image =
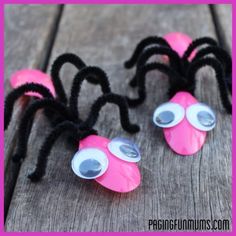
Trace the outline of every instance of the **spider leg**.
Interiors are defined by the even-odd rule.
[[[134,98],[134,99],[127,97],[126,98],[129,107],[135,107],[143,103],[146,97],[146,85],[145,87],[146,77],[147,73],[154,70],[158,70],[166,74],[169,78],[170,84],[173,84],[173,87],[176,87],[180,78],[179,74],[173,69],[167,65],[160,63],[148,63],[141,67],[138,74],[138,98]]]
[[[195,61],[191,63],[189,68],[188,70],[187,77],[189,80],[190,85],[194,83],[196,76],[197,71],[201,68],[205,66],[209,66],[213,68],[214,69],[220,92],[221,100],[224,107],[229,114],[232,114],[232,105],[229,99],[229,95],[228,93],[227,86],[226,82],[224,78],[224,70],[221,64],[217,59],[209,57],[207,57]]]
[[[32,122],[32,120],[36,112],[40,109],[45,108],[49,108],[57,113],[58,113],[67,120],[73,120],[66,106],[52,99],[44,99],[36,101],[29,106],[24,113],[19,126],[18,137],[18,141],[15,155],[13,156],[13,160],[14,162],[18,162],[22,159],[24,159],[27,151],[27,144],[29,136],[28,134],[27,136],[27,131],[29,126],[29,122]]]
[[[41,85],[33,83],[27,83],[15,89],[8,94],[5,100],[4,107],[4,130],[6,130],[11,120],[13,110],[15,102],[23,95],[27,92],[36,92],[43,96],[41,97],[53,98],[53,96],[49,90],[45,87]]]
[[[106,74],[103,70],[97,67],[94,67],[90,66],[85,68],[84,68],[79,72],[76,75],[73,81],[73,84],[71,90],[70,102],[70,106],[71,114],[79,119],[78,104],[78,97],[81,89],[81,85],[82,83],[85,79],[88,80],[88,78],[95,78],[101,86],[102,91],[104,94],[112,92],[111,91],[110,86],[107,75]]]
[[[39,152],[36,168],[32,173],[28,175],[28,177],[32,182],[36,182],[38,181],[44,176],[47,164],[47,160],[53,146],[55,142],[63,132],[69,131],[70,133],[75,132],[77,132],[77,126],[72,122],[68,121],[64,121],[56,126],[50,133],[46,138]]]
[[[213,46],[209,46],[198,51],[193,61],[209,55],[209,54],[213,54],[217,60],[221,62],[224,66],[225,73],[225,77],[228,88],[231,94],[232,94],[232,60],[230,55],[223,49],[219,47]]]
[[[126,62],[125,60],[124,66],[126,69],[130,69],[131,68],[136,64],[139,57],[143,50],[147,47],[151,45],[156,44],[160,46],[165,46],[170,48],[170,46],[166,40],[164,38],[155,36],[150,36],[146,38],[145,38],[138,43],[131,57]]]
[[[171,67],[177,71],[182,71],[182,67],[180,58],[178,54],[173,49],[166,47],[160,47],[154,46],[149,48],[142,53],[141,54],[138,60],[136,68],[136,73],[132,80],[130,81],[130,85],[133,87],[137,86],[138,81],[137,81],[139,70],[139,69],[145,65],[145,64],[152,56],[157,55],[165,55],[169,57],[170,59],[170,63]]]
[[[74,54],[70,53],[67,53],[60,55],[53,63],[51,70],[51,75],[56,92],[59,99],[59,100],[65,104],[67,104],[67,97],[62,84],[60,77],[60,71],[62,67],[65,63],[69,63],[73,65],[79,70],[85,67],[86,67],[86,65],[82,60],[82,59]],[[96,84],[98,82],[92,78],[88,78],[88,82]]]
[[[123,129],[130,133],[135,133],[139,131],[139,126],[130,122],[128,107],[126,100],[124,97],[113,93],[108,93],[110,94],[105,94],[101,96],[96,100],[92,106],[88,117],[85,121],[81,126],[87,128],[91,129],[95,124],[99,116],[99,113],[102,107],[106,105],[107,103],[111,103],[115,104],[119,107],[120,117],[121,127],[122,125]]]
[[[217,46],[217,42],[214,39],[210,37],[201,37],[203,38],[198,38],[192,41],[192,42],[188,47],[185,52],[182,58],[184,61],[188,59],[192,53],[196,48],[205,44],[213,46]]]

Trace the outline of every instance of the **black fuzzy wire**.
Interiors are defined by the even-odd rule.
[[[193,60],[194,61],[203,57],[208,56],[211,54],[215,56],[217,60],[221,62],[224,66],[225,70],[225,72],[227,75],[232,73],[232,60],[230,55],[222,48],[214,46],[210,46],[205,48],[204,48],[198,51],[195,56]]]
[[[193,40],[191,44],[188,47],[184,53],[184,55],[182,57],[183,60],[188,60],[188,59],[192,53],[196,48],[205,44],[213,46],[217,46],[217,43],[213,38],[209,37],[203,37],[201,38],[200,38]]]
[[[194,61],[198,59],[203,57],[208,56],[211,54],[214,55],[217,60],[221,62],[221,63],[224,67],[225,75],[225,80],[227,84],[229,90],[232,95],[232,59],[230,55],[222,48],[213,46],[209,46],[198,51],[193,60]]]
[[[122,96],[113,93],[109,93],[101,96],[96,100],[92,106],[88,117],[83,124],[83,126],[89,128],[87,129],[91,129],[95,124],[99,116],[99,113],[103,106],[104,106],[108,103],[112,103],[117,105],[119,107],[120,115],[120,120],[122,128],[126,131],[130,133],[135,133],[139,131],[139,126],[130,122],[129,116],[128,105],[125,98]]]
[[[197,71],[203,67],[208,66],[212,67],[214,69],[216,78],[217,80],[221,98],[222,103],[224,107],[229,114],[232,114],[232,105],[229,99],[229,95],[228,93],[227,86],[226,82],[224,78],[224,70],[221,64],[217,59],[209,57],[207,57],[195,61],[192,63],[191,64],[189,68],[187,73],[187,77],[189,82],[189,86],[195,86],[196,75]]]
[[[111,91],[110,86],[107,75],[106,74],[103,70],[98,67],[93,66],[90,66],[86,67],[76,74],[75,79],[74,77],[73,84],[71,89],[70,102],[70,108],[71,112],[77,119],[79,118],[78,103],[78,98],[81,88],[82,83],[86,78],[86,80],[89,78],[94,78],[101,86],[102,91],[105,95],[105,93],[110,93]]]
[[[154,70],[158,70],[165,74],[169,77],[169,80],[171,87],[179,88],[180,85],[184,83],[183,78],[179,76],[179,75],[177,72],[167,65],[161,63],[157,63],[153,62],[155,63],[148,63],[144,65],[144,66],[140,68],[137,79],[138,83],[138,98],[132,98],[126,97],[127,102],[130,108],[131,107],[135,107],[143,103],[146,97],[146,85],[145,87],[146,77],[147,73]]]
[[[24,159],[27,151],[27,146],[28,138],[27,134],[28,126],[29,122],[32,121],[32,117],[33,119],[35,113],[40,109],[45,108],[49,108],[55,112],[58,113],[67,120],[73,120],[73,119],[66,106],[61,103],[56,101],[57,100],[49,99],[44,99],[33,102],[28,108],[27,108],[22,118],[19,126],[18,137],[18,141],[15,156],[14,154],[12,158],[14,162],[18,162],[22,159]]]
[[[48,157],[51,151],[51,149],[55,142],[59,137],[62,133],[70,131],[68,132],[72,133],[76,131],[74,130],[77,130],[77,126],[72,122],[68,121],[64,121],[56,126],[50,133],[45,140],[43,144],[40,149],[37,162],[36,169],[32,173],[28,175],[28,177],[32,182],[36,182],[38,181],[44,176],[47,164]]]
[[[74,54],[70,53],[65,53],[56,58],[51,68],[51,75],[54,87],[55,87],[56,95],[57,93],[58,98],[62,103],[67,104],[67,97],[60,78],[60,71],[63,65],[67,63],[69,63],[73,65],[79,70],[85,67],[86,65],[81,58]]]
[[[176,70],[177,71],[182,71],[182,69],[181,60],[179,56],[173,49],[166,47],[162,47],[152,46],[141,53],[140,58],[139,56],[136,68],[136,72],[135,75],[130,82],[130,85],[133,87],[137,86],[138,81],[137,80],[137,74],[139,73],[139,69],[145,65],[145,64],[152,56],[157,55],[165,55],[169,57],[170,62],[170,66]]]
[[[20,86],[9,93],[6,98],[4,104],[4,129],[5,131],[8,127],[11,120],[13,110],[15,102],[22,96],[26,93],[29,92],[35,92],[39,93],[42,97],[49,98],[53,98],[53,96],[49,90],[45,87],[41,85],[33,83],[27,83],[25,84]]]
[[[127,69],[129,69],[133,67],[136,63],[140,55],[143,51],[147,47],[154,44],[162,46],[165,46],[170,48],[170,46],[166,40],[164,38],[155,36],[150,36],[140,41],[137,45],[131,57],[126,62],[125,60],[124,67]]]

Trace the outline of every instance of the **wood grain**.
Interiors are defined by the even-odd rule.
[[[221,33],[222,38],[223,36],[223,41],[224,41],[229,52],[230,51],[232,50],[232,5],[230,4],[217,4],[213,6],[217,19],[217,25]]]
[[[55,6],[29,5],[5,5],[5,49],[4,53],[5,67],[4,81],[5,97],[11,89],[9,81],[11,74],[20,69],[29,68],[42,68],[47,52],[50,34],[56,16],[59,8]],[[12,163],[10,159],[15,147],[17,129],[22,112],[30,100],[25,97],[17,101],[10,125],[5,133],[5,140],[4,144],[5,160],[4,164],[5,176],[5,214],[11,199],[12,192],[14,189],[14,184],[16,180],[20,166]]]
[[[113,105],[108,105],[103,109],[95,128],[99,130],[99,134],[111,138],[118,136],[128,137],[135,141],[141,150],[142,159],[139,165],[142,175],[142,182],[140,187],[131,193],[125,194],[114,193],[101,187],[93,181],[87,181],[79,179],[71,172],[70,161],[75,151],[68,147],[63,138],[59,139],[52,151],[50,156],[46,175],[40,183],[36,184],[30,183],[26,176],[35,166],[38,151],[46,135],[50,131],[47,121],[38,113],[30,138],[28,155],[22,166],[15,188],[14,194],[5,224],[6,231],[59,231],[64,232],[89,231],[148,231],[148,219],[231,219],[231,116],[227,115],[220,104],[219,94],[213,72],[207,67],[198,74],[198,87],[196,93],[198,99],[212,106],[216,111],[218,122],[216,128],[208,134],[207,140],[202,150],[195,155],[186,157],[176,155],[169,149],[164,140],[162,130],[153,126],[151,119],[153,111],[158,105],[167,100],[166,94],[168,83],[167,79],[159,73],[155,72],[149,73],[147,85],[149,94],[144,104],[138,108],[130,111],[131,120],[140,124],[141,132],[132,136],[123,131],[119,123],[118,110]],[[194,38],[207,35],[215,37],[213,25],[208,7],[204,5],[154,5],[130,6],[114,5],[92,6],[66,5],[52,54],[51,62],[60,54],[66,52],[73,52],[82,57],[88,64],[101,66],[108,73],[113,91],[123,94],[135,95],[135,91],[128,87],[128,79],[133,75],[133,71],[126,71],[121,64],[129,57],[138,41],[144,37],[155,34],[162,35],[171,31],[180,31],[185,32]],[[85,83],[79,100],[81,115],[85,117],[91,104],[101,92],[97,87]],[[66,66],[62,74],[64,85],[69,93],[72,78],[75,72],[74,67]]]

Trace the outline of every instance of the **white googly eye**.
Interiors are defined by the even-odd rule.
[[[113,155],[122,160],[129,162],[136,162],[140,161],[141,158],[140,153],[138,148],[134,143],[127,139],[123,138],[115,138],[111,140],[111,141],[108,145],[108,149]]]
[[[153,115],[153,122],[159,127],[161,127],[166,128],[175,126],[182,121],[185,115],[185,110],[183,107],[176,103],[168,102],[169,103],[165,103],[156,108]]]
[[[94,179],[104,174],[108,167],[108,159],[105,153],[98,149],[94,148],[85,148],[78,151],[77,151],[72,160],[71,164],[73,172],[78,176],[85,179]]]
[[[191,125],[198,129],[202,131],[207,131],[211,130],[215,127],[216,121],[216,117],[213,111],[210,107],[206,105],[201,103],[196,103],[198,104],[191,105],[191,106],[187,108],[186,113],[187,120],[189,121]]]

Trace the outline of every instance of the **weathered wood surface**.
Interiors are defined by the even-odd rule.
[[[213,6],[218,22],[218,26],[222,36],[228,50],[231,51],[232,47],[232,5],[230,4],[217,4]]]
[[[220,104],[219,94],[213,72],[206,67],[199,75],[196,95],[200,101],[210,104],[216,111],[218,122],[216,128],[208,134],[207,140],[202,150],[195,155],[187,157],[178,156],[171,151],[165,143],[161,129],[154,127],[151,120],[152,114],[155,108],[167,99],[166,95],[168,81],[159,73],[150,73],[147,85],[149,94],[144,104],[138,108],[130,111],[131,120],[138,122],[141,127],[141,132],[132,136],[123,131],[119,123],[118,110],[114,106],[108,105],[103,109],[95,128],[99,130],[99,134],[111,138],[118,136],[128,137],[135,141],[140,147],[142,155],[142,160],[139,165],[142,173],[142,183],[140,187],[131,193],[125,194],[114,193],[99,186],[94,181],[85,181],[77,178],[70,169],[70,161],[74,153],[64,142],[63,138],[59,139],[52,151],[50,156],[46,175],[40,183],[34,184],[27,179],[27,174],[34,169],[38,151],[46,135],[50,130],[49,125],[39,113],[30,137],[28,155],[21,167],[5,225],[6,231],[148,231],[148,219],[231,219],[231,116],[227,115]],[[171,31],[179,31],[186,32],[194,38],[207,35],[215,37],[214,28],[208,7],[203,5],[194,5],[177,6],[173,5],[149,6],[81,6],[67,5],[64,10],[58,33],[52,53],[51,62],[60,54],[66,52],[72,52],[78,54],[90,65],[99,65],[108,72],[113,91],[123,94],[135,95],[132,89],[127,86],[129,78],[133,75],[132,71],[126,71],[121,64],[129,57],[138,41],[145,36],[156,34],[162,35]],[[82,95],[79,99],[81,115],[85,117],[91,104],[100,93],[100,89],[85,83],[82,90]],[[62,74],[64,84],[68,93],[75,70],[70,66],[66,66]]]
[[[42,69],[47,53],[49,39],[57,12],[58,12],[58,7],[54,6],[45,6],[39,5],[35,6],[31,5],[20,5],[16,6],[12,5],[5,5],[5,53],[4,57],[5,61],[5,73],[4,78],[5,95],[7,95],[11,88],[10,87],[9,79],[12,73],[20,69],[29,68],[38,68]],[[5,134],[4,150],[5,154],[4,158],[5,158],[4,168],[5,172],[5,212],[8,208],[8,205],[11,199],[11,194],[14,189],[14,185],[19,169],[19,165],[14,165],[10,160],[15,146],[17,129],[19,122],[18,122],[23,110],[29,101],[29,98],[24,97],[16,104],[12,121]]]

